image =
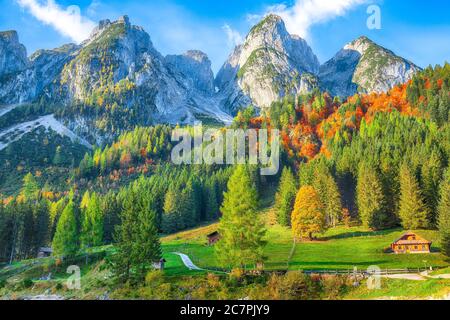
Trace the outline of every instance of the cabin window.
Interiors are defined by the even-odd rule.
[[[418,250],[418,246],[414,246],[414,250]]]

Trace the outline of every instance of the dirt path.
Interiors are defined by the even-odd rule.
[[[185,266],[190,270],[195,270],[200,271],[205,270],[196,266],[188,256],[184,254],[175,252],[173,254],[180,256]]]
[[[399,274],[395,275],[385,275],[381,277],[392,279],[399,279],[408,280],[419,281],[423,281],[427,280],[426,278],[421,275],[417,274]]]

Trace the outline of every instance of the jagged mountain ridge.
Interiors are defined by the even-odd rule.
[[[320,68],[319,76],[321,88],[328,91],[333,95],[345,97],[353,95],[358,92],[367,93],[375,92],[379,93],[387,91],[398,84],[404,83],[411,79],[413,75],[421,69],[409,61],[396,55],[391,51],[384,48],[378,45],[366,37],[362,36],[348,44],[341,50],[330,60],[323,64]]]
[[[60,105],[62,110],[77,104],[87,106],[80,109],[97,110],[88,114],[74,108],[70,114],[63,112],[60,119],[70,130],[94,143],[100,143],[112,139],[123,130],[136,125],[148,125],[156,123],[191,123],[197,120],[209,119],[228,124],[239,109],[250,104],[264,108],[287,95],[296,95],[309,92],[318,87],[335,95],[346,97],[357,92],[386,91],[396,84],[410,79],[420,68],[364,37],[360,38],[345,46],[333,59],[321,65],[306,41],[297,36],[289,34],[282,19],[275,15],[268,15],[250,31],[242,45],[236,47],[214,79],[209,58],[202,51],[192,50],[180,55],[162,56],[154,47],[149,35],[140,27],[132,25],[126,15],[116,21],[104,20],[92,31],[91,37],[80,45],[67,45],[51,50],[39,50],[28,59],[25,47],[20,43],[16,31],[0,32],[0,105],[12,105],[44,99],[49,103]],[[118,123],[108,123],[98,110],[106,114],[117,113],[124,120]]]
[[[236,112],[241,106],[252,103],[262,108],[267,107],[273,102],[287,95],[294,95],[309,92],[318,85],[316,75],[319,69],[319,61],[306,41],[297,36],[289,34],[282,19],[275,15],[269,15],[251,29],[243,44],[237,47],[220,70],[215,81],[217,87],[224,93],[223,107],[231,112]]]

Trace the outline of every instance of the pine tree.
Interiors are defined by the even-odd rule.
[[[265,245],[263,238],[266,231],[257,211],[257,192],[251,180],[250,174],[246,166],[238,165],[230,179],[229,179],[227,192],[224,195],[224,201],[221,210],[223,215],[220,221],[219,228],[221,239],[217,244],[215,248],[218,259],[226,266],[245,268],[246,265],[255,264],[262,261],[263,257],[263,249]]]
[[[442,178],[443,169],[441,160],[437,152],[433,152],[427,160],[422,168],[422,178],[424,202],[427,207],[429,215],[428,220],[430,223],[430,227],[436,227],[438,222],[437,219],[437,208],[439,200],[439,185]]]
[[[206,183],[205,188],[205,197],[206,201],[205,206],[205,210],[204,219],[208,221],[209,221],[213,220],[217,218],[219,213],[219,206],[217,194],[217,185],[215,180],[211,180]]]
[[[39,186],[34,176],[30,173],[28,173],[23,179],[23,185],[21,190],[21,194],[24,198],[25,201],[32,201],[37,199],[39,192]]]
[[[171,233],[184,228],[184,219],[182,219],[179,204],[179,199],[178,193],[173,189],[175,188],[170,188],[166,194],[164,200],[164,208],[163,206],[164,213],[162,217],[162,231],[165,233]]]
[[[401,192],[399,208],[399,215],[403,228],[413,230],[426,228],[430,227],[430,221],[428,220],[429,214],[424,202],[416,177],[410,170],[407,164],[405,163],[401,166],[400,173],[400,178]]]
[[[292,227],[294,238],[302,240],[305,239],[313,240],[314,234],[321,233],[325,230],[325,217],[323,213],[323,205],[321,202],[320,198],[315,189],[311,186],[302,186],[297,194],[294,207],[292,214]]]
[[[73,256],[78,252],[79,248],[79,233],[78,235],[75,207],[72,199],[70,199],[69,202],[62,213],[57,224],[55,235],[53,239],[53,250],[55,255],[69,256]]]
[[[82,229],[81,236],[81,243],[83,248],[89,248],[102,245],[103,241],[103,214],[101,209],[99,200],[97,195],[94,191],[90,197],[87,206],[84,210],[83,215]]]
[[[438,209],[439,217],[439,230],[441,241],[441,247],[446,256],[450,257],[450,169],[447,169],[445,177],[441,185],[440,192],[440,200]]]
[[[368,164],[363,163],[360,167],[358,175],[357,188],[357,203],[359,216],[364,226],[376,230],[384,229],[388,223],[388,218],[385,205],[385,197],[383,193],[383,187],[377,172]]]
[[[54,159],[53,157],[53,161],[52,161],[55,166],[59,166],[63,164],[64,163],[64,159],[63,159],[61,146],[58,146],[56,149]]]
[[[36,204],[33,208],[34,232],[33,230],[33,255],[38,251],[40,247],[47,246],[49,241],[50,222],[49,209],[48,201],[43,199],[36,203]]]
[[[123,209],[120,215],[121,222],[116,229],[115,238],[117,251],[113,258],[113,269],[116,276],[123,284],[130,280],[136,284],[143,280],[148,270],[151,266],[153,262],[158,261],[161,257],[161,251],[157,228],[156,227],[156,214],[153,210],[149,209],[143,197],[138,191],[131,188],[125,195],[123,205]]]
[[[318,167],[315,172],[315,177],[313,185],[319,196],[324,207],[324,212],[326,220],[328,226],[335,226],[342,216],[342,209],[341,198],[338,186],[331,173],[325,164],[321,163]]]
[[[291,222],[291,215],[293,208],[297,191],[296,181],[291,169],[285,167],[282,172],[280,183],[276,197],[277,220],[278,223],[283,226],[289,226]]]

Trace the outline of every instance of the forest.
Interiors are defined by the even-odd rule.
[[[88,151],[73,164],[77,157],[63,158],[60,148],[53,148],[52,163],[70,169],[65,190],[43,179],[35,172],[26,173],[20,191],[13,195],[5,196],[0,203],[0,262],[11,262],[35,257],[39,247],[52,247],[54,256],[74,256],[103,245],[114,244],[116,252],[111,259],[111,266],[120,281],[137,283],[145,278],[150,262],[159,260],[161,256],[159,237],[219,219],[222,238],[216,249],[222,265],[230,268],[254,266],[266,259],[261,250],[266,244],[264,227],[258,216],[259,200],[265,189],[276,187],[274,219],[278,224],[289,227],[298,241],[310,241],[323,232],[340,224],[360,224],[372,230],[382,230],[400,226],[406,230],[428,229],[439,230],[443,252],[450,257],[450,103],[450,64],[443,66],[429,67],[407,83],[396,87],[386,93],[352,96],[345,101],[318,90],[305,96],[287,97],[259,114],[252,106],[240,111],[233,122],[232,128],[279,129],[282,137],[281,168],[277,176],[266,178],[259,175],[259,168],[254,166],[177,166],[170,164],[171,126],[138,127],[121,135],[111,144]]]

